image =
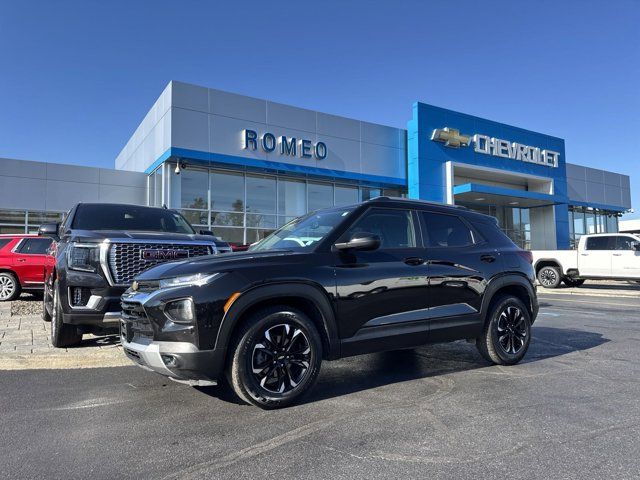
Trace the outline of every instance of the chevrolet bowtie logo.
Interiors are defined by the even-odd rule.
[[[456,148],[468,146],[470,141],[471,136],[460,134],[459,130],[447,127],[441,129],[435,129],[432,135],[431,140],[437,141],[445,143],[445,146]]]

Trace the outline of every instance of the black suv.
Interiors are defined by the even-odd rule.
[[[294,220],[261,241],[249,251],[160,265],[142,273],[123,296],[122,343],[127,356],[143,367],[191,385],[213,385],[224,375],[239,398],[264,408],[282,407],[291,403],[314,384],[322,361],[377,351],[415,347],[429,343],[474,338],[481,355],[490,362],[503,365],[519,363],[527,351],[538,308],[530,253],[517,248],[499,229],[495,219],[461,208],[423,202],[382,197],[357,205],[317,211]]]
[[[147,268],[168,261],[218,253],[216,241],[210,232],[200,236],[178,212],[166,209],[122,204],[87,204],[77,204],[66,216],[61,224],[43,224],[38,232],[42,235],[51,235],[58,240],[53,245],[49,264],[45,268],[45,289],[43,311],[43,320],[52,322],[51,335],[52,344],[57,347],[71,346],[80,342],[84,333],[101,333],[111,331],[118,332],[120,317],[120,297],[136,276]]]

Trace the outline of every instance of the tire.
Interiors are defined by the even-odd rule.
[[[579,287],[583,285],[585,281],[584,279],[574,279],[566,278],[562,281],[569,287]]]
[[[51,341],[53,346],[60,348],[74,346],[80,343],[82,339],[82,335],[74,325],[65,324],[63,321],[63,311],[60,302],[59,288],[58,281],[56,280],[53,287],[53,298],[51,326]]]
[[[51,322],[52,318],[51,314],[48,312],[47,307],[47,302],[49,299],[50,295],[47,286],[45,285],[43,293],[43,297],[42,312],[41,317],[43,321],[47,322]]]
[[[9,272],[0,272],[0,302],[5,301],[11,301],[19,297],[21,290],[21,286],[17,278],[13,273]]]
[[[562,277],[560,271],[557,267],[553,266],[544,266],[538,271],[537,276],[538,281],[543,287],[548,288],[558,288],[562,280]]]
[[[264,409],[282,408],[291,405],[309,391],[316,381],[319,373],[322,359],[322,342],[314,323],[302,312],[287,306],[274,306],[258,311],[239,329],[230,345],[230,358],[227,370],[227,380],[232,389],[241,400]]]
[[[481,355],[489,362],[499,365],[512,365],[521,361],[529,348],[531,337],[531,316],[523,302],[517,297],[506,295],[501,295],[492,302],[482,335],[476,341],[476,345]]]

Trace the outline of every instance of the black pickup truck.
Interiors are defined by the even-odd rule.
[[[134,277],[148,268],[167,261],[173,261],[220,253],[221,249],[217,248],[218,241],[207,231],[196,232],[180,213],[169,209],[120,204],[97,204],[81,203],[72,208],[60,224],[45,224],[40,227],[40,234],[54,237],[57,241],[53,244],[45,271],[45,287],[43,306],[43,320],[52,322],[51,340],[54,347],[65,347],[77,344],[82,340],[83,333],[100,333],[112,330],[117,332],[120,316],[120,296],[130,285]]]

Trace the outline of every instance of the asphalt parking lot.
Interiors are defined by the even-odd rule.
[[[236,403],[219,388],[197,389],[177,384],[133,366],[106,368],[23,370],[0,371],[1,450],[3,478],[141,478],[418,478],[637,478],[640,467],[640,313],[640,296],[589,296],[555,292],[541,295],[541,312],[533,331],[534,339],[524,363],[513,367],[487,366],[473,345],[462,342],[351,358],[324,364],[317,386],[305,403],[288,409],[268,412]]]

